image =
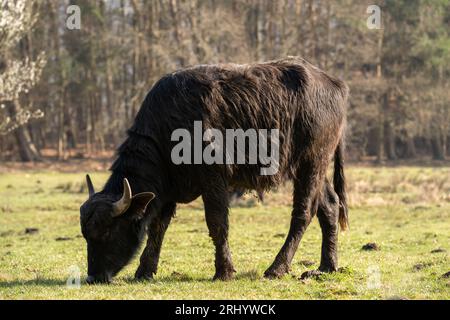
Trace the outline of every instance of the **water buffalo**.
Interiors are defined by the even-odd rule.
[[[180,70],[166,75],[157,82],[146,96],[125,141],[118,149],[117,157],[111,168],[111,174],[102,190],[96,193],[88,175],[89,199],[79,208],[82,233],[87,242],[88,270],[87,283],[107,282],[125,266],[137,251],[146,234],[148,238],[135,275],[136,279],[151,279],[156,272],[163,238],[178,203],[188,203],[201,196],[204,204],[206,221],[215,249],[215,274],[213,279],[229,280],[235,272],[228,244],[228,213],[230,189],[260,190],[267,191],[289,178],[293,183],[293,206],[290,228],[284,244],[273,262],[264,275],[269,278],[280,277],[289,271],[291,262],[301,239],[313,216],[317,213],[323,234],[320,271],[331,272],[337,269],[336,251],[338,223],[344,229],[348,222],[343,161],[343,144],[348,88],[343,82],[327,74],[298,56],[262,63],[238,65],[234,64],[201,65]],[[190,132],[194,132],[194,122],[202,121],[203,129],[213,128],[221,133],[228,129],[277,129],[279,157],[276,171],[269,174],[261,175],[262,161],[255,164],[217,163],[175,164],[171,154],[176,144],[171,137],[175,130],[182,128]],[[334,156],[333,188],[327,181],[326,171]]]

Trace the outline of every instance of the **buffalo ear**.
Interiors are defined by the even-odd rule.
[[[145,213],[147,207],[150,202],[154,199],[155,195],[154,193],[150,192],[143,192],[138,194],[137,194],[132,197],[131,202],[130,208],[127,210],[130,212],[134,215],[137,215],[143,217]]]

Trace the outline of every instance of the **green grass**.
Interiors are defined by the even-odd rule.
[[[350,199],[350,230],[341,234],[339,243],[341,272],[303,281],[298,278],[304,271],[319,267],[321,235],[316,218],[308,229],[293,262],[291,274],[277,280],[265,280],[262,275],[280,249],[288,229],[290,214],[290,185],[285,186],[267,197],[266,205],[257,204],[251,195],[239,205],[232,208],[230,216],[230,243],[235,266],[237,270],[236,279],[229,282],[211,282],[214,273],[213,246],[209,238],[200,200],[178,208],[177,215],[168,230],[162,251],[158,274],[152,282],[136,282],[132,279],[137,266],[137,258],[119,274],[110,285],[89,286],[83,283],[86,271],[86,253],[85,242],[80,233],[79,220],[79,206],[86,198],[83,174],[30,171],[0,174],[0,299],[289,299],[380,299],[397,298],[420,299],[450,299],[450,280],[441,276],[449,271],[450,229],[450,168],[375,168],[351,167],[347,169]],[[78,266],[82,277],[81,288],[70,288],[65,285],[72,266]],[[369,242],[376,242],[381,248],[377,251],[363,251],[360,247]],[[93,174],[94,184],[99,187],[107,177],[107,173]],[[26,228],[38,228],[39,232],[32,234],[24,233]],[[57,241],[57,237],[67,237],[66,241]],[[440,247],[444,252],[430,253]],[[311,261],[313,265],[305,267],[305,261]]]

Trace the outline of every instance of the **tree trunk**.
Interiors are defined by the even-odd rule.
[[[384,148],[386,155],[386,157],[390,160],[396,160],[397,156],[395,148],[395,137],[389,117],[384,123]]]
[[[384,154],[383,145],[384,129],[383,122],[385,121],[385,117],[383,109],[385,104],[384,98],[380,94],[381,100],[380,98],[378,121],[378,137],[377,158],[377,162],[380,163],[383,161]],[[378,38],[377,55],[377,65],[376,78],[380,84],[382,80],[382,52],[384,37],[383,31],[381,30]]]
[[[264,3],[262,2],[258,2],[257,7],[256,25],[257,35],[257,42],[256,46],[257,54],[257,60],[260,61],[264,61],[265,59],[265,52],[264,48],[266,37],[266,28],[265,23],[266,25],[265,13],[266,11],[264,7]]]
[[[439,134],[435,134],[431,139],[432,158],[435,160],[445,160],[444,150],[442,140]]]
[[[14,130],[14,134],[18,146],[19,156],[21,161],[25,162],[36,161],[42,161],[39,151],[33,142],[29,133],[27,126],[21,125],[16,129]],[[12,117],[19,111],[15,103],[11,102],[8,103],[11,116]]]
[[[417,153],[415,145],[413,136],[409,134],[407,134],[406,141],[406,154],[405,152],[406,157],[410,158],[415,158],[417,157]]]

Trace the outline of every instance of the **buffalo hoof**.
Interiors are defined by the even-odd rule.
[[[266,272],[265,270],[264,277],[267,279],[277,279],[282,277],[287,273],[283,273],[275,272],[267,270]]]
[[[153,280],[153,276],[151,273],[150,275],[146,274],[141,274],[143,275],[135,275],[135,280],[140,281],[149,281]]]
[[[318,270],[325,273],[330,273],[338,271],[338,270],[337,266],[333,265],[327,265],[323,266],[321,265]]]
[[[106,275],[96,276],[89,275],[86,279],[87,284],[91,285],[92,284],[106,284],[110,283],[111,280],[109,276]]]
[[[148,272],[142,271],[139,267],[135,274],[135,279],[139,281],[148,281],[153,280],[153,274],[152,272]]]
[[[280,267],[273,268],[271,267],[265,271],[264,276],[265,278],[270,279],[277,279],[282,277],[286,274],[289,273],[289,267],[285,266],[278,266]]]
[[[213,281],[229,281],[233,279],[234,277],[234,273],[223,273],[219,274],[215,274],[213,278]]]
[[[135,276],[135,280],[138,281],[142,282],[145,281],[151,281],[153,280],[153,276],[151,275],[142,275],[138,276]]]
[[[229,270],[217,272],[216,273],[213,278],[213,281],[219,280],[220,281],[229,281],[233,279],[234,277],[234,273],[237,271],[233,269],[235,268]]]

